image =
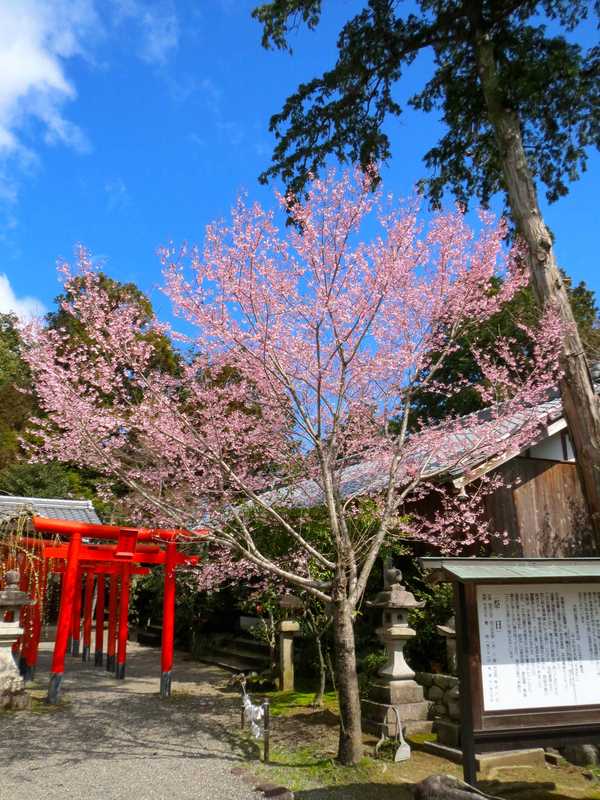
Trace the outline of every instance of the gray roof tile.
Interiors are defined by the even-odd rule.
[[[461,428],[445,438],[445,444],[431,457],[426,474],[431,476],[443,474],[456,478],[506,452],[511,438],[531,420],[531,413],[516,412],[501,419],[497,407],[465,415],[460,421]],[[386,487],[388,478],[384,461],[365,460],[342,469],[340,476],[340,490],[343,498],[377,493]],[[261,498],[270,504],[299,508],[306,508],[321,505],[324,501],[323,491],[316,480],[306,479],[293,484],[275,489],[264,494]],[[548,400],[536,406],[534,414],[542,428],[562,418],[563,414],[561,399],[555,391]],[[485,447],[477,447],[479,437],[477,433],[478,426],[493,419],[497,438],[493,444],[486,443]]]
[[[36,515],[52,518],[72,520],[100,525],[101,521],[97,514],[91,501],[87,500],[78,500],[37,498],[13,496],[0,496],[0,517],[10,514],[23,508],[32,508]]]

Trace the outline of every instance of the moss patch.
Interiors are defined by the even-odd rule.
[[[324,695],[323,701],[323,705],[320,709],[314,708],[315,692],[301,692],[289,691],[287,692],[275,691],[264,693],[263,696],[269,699],[270,703],[270,713],[274,716],[288,716],[293,715],[300,710],[309,710],[313,712],[317,710],[326,710],[336,714],[340,711],[336,692],[329,692]]]

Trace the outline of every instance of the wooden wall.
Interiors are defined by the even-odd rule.
[[[498,469],[503,475],[505,485],[487,499],[487,510],[497,530],[507,530],[512,543],[508,548],[498,543],[494,547],[495,551],[504,555],[527,556],[554,556],[599,555],[591,552],[589,523],[575,464],[521,457],[515,458]]]

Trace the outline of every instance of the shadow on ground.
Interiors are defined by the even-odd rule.
[[[376,800],[411,800],[413,796],[412,786],[383,783],[369,782],[363,783],[348,784],[343,786],[331,786],[318,789],[302,790],[294,792],[295,800],[367,800],[367,798],[376,798]],[[495,782],[491,783],[482,781],[479,788],[484,792],[511,800],[573,800],[573,798],[558,794],[549,789],[547,784],[529,783],[526,790],[522,788],[519,792],[515,791],[510,783],[503,788],[502,783]]]
[[[258,758],[259,749],[256,743],[242,739],[234,726],[239,718],[240,696],[223,697],[212,685],[228,678],[221,670],[193,662],[178,665],[174,673],[173,695],[163,700],[158,694],[160,667],[158,651],[132,647],[128,657],[126,681],[117,681],[104,669],[81,663],[80,659],[69,657],[66,662],[64,704],[60,707],[48,707],[47,712],[10,714],[2,718],[2,732],[11,742],[11,747],[0,748],[0,770],[19,767],[20,762],[26,763],[29,770],[41,770],[50,756],[55,766],[73,767],[88,759],[111,760],[118,754],[128,760],[195,759],[199,761],[216,758],[234,763]],[[45,692],[49,654],[44,653],[34,688],[39,696]]]

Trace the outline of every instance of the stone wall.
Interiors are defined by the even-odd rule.
[[[460,747],[460,714],[459,679],[454,676],[430,673],[416,673],[415,680],[423,687],[424,697],[430,702],[429,719],[434,721],[434,730],[437,734],[439,743],[445,745],[456,748]],[[600,741],[588,744],[572,744],[559,748],[560,753],[566,760],[575,765],[596,767],[600,765]],[[552,752],[557,752],[551,748],[547,748]]]
[[[415,680],[424,688],[424,697],[432,703],[429,714],[432,720],[438,719],[460,722],[459,680],[456,676],[420,672],[416,674]]]

